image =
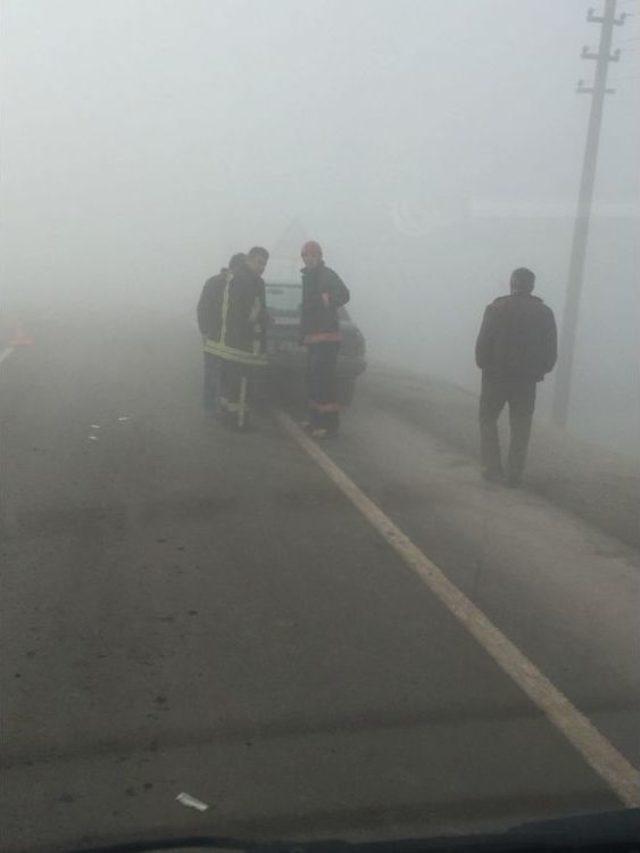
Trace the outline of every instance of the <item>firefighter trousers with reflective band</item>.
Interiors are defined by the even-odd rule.
[[[220,359],[219,368],[219,412],[222,420],[230,426],[243,430],[249,426],[251,397],[253,380],[253,370],[250,366],[237,362]]]
[[[215,356],[205,351],[203,354],[204,358],[203,387],[203,405],[206,411],[213,413],[216,408],[216,400],[218,392],[219,375],[219,359]]]
[[[308,394],[309,420],[313,427],[326,429],[331,432],[337,431],[339,426],[339,406],[337,400],[337,360],[340,344],[334,340],[308,344],[307,386]]]
[[[503,470],[497,423],[504,406],[508,403],[510,424],[510,443],[507,464],[507,475],[515,480],[519,480],[524,470],[531,429],[536,396],[536,382],[530,379],[510,378],[497,378],[483,374],[479,414],[481,441],[481,450],[483,466],[490,473],[501,474]]]

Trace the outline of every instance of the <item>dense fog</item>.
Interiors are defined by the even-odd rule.
[[[235,253],[260,243],[273,252],[266,279],[296,279],[301,241],[313,237],[352,290],[351,313],[368,339],[369,358],[449,379],[472,390],[479,384],[472,351],[484,305],[507,290],[511,269],[526,265],[538,274],[536,291],[554,310],[560,326],[590,98],[575,92],[577,79],[593,80],[594,63],[579,59],[583,44],[597,49],[599,27],[585,20],[591,0],[252,0],[6,0],[2,5],[2,309],[13,317],[103,311],[114,323],[112,308],[137,311],[148,307],[192,320],[201,284]],[[622,59],[610,65],[610,84],[618,90],[606,102],[579,331],[571,426],[586,437],[633,453],[640,428],[637,357],[638,289],[640,2],[618,3],[631,16],[613,34]],[[554,379],[549,377],[541,394],[540,415],[545,416]]]

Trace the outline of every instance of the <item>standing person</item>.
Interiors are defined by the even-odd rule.
[[[486,308],[476,345],[476,364],[482,371],[482,386],[479,413],[483,475],[487,480],[500,481],[504,478],[497,426],[498,417],[507,402],[509,407],[511,437],[507,465],[507,484],[514,487],[520,484],[525,464],[536,397],[536,386],[554,366],[557,358],[557,335],[554,314],[538,297],[532,295],[535,281],[535,274],[527,268],[518,268],[511,274],[510,295],[498,298]]]
[[[308,347],[308,361],[307,374],[309,421],[308,425],[314,438],[323,438],[337,434],[339,427],[339,407],[336,397],[336,378],[337,360],[341,337],[339,328],[338,309],[350,300],[349,291],[338,275],[324,263],[322,248],[316,241],[309,241],[302,246],[301,254],[305,265],[302,271],[303,293],[301,316],[301,341]]]
[[[228,267],[222,268],[219,274],[210,278],[205,283],[197,307],[197,320],[204,347],[206,347],[207,340],[213,336],[220,313],[224,288],[246,259],[246,255],[239,253],[231,258]],[[203,348],[204,361],[203,382],[203,404],[205,411],[209,414],[215,413],[219,379],[218,374],[218,357]]]
[[[215,314],[215,322],[205,346],[207,352],[217,357],[219,369],[219,411],[225,423],[239,429],[246,429],[249,425],[251,382],[255,369],[266,366],[267,362],[265,353],[267,318],[264,280],[261,276],[266,267],[269,256],[267,250],[261,247],[253,247],[225,285],[216,290],[219,309]]]

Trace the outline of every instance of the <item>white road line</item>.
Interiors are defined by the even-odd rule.
[[[312,458],[405,562],[469,632],[502,669],[528,696],[550,721],[570,742],[627,807],[640,807],[640,789],[637,770],[551,682],[444,574],[355,484],[286,414],[279,412],[276,416],[281,426]]]
[[[0,352],[0,364],[11,355],[14,351],[14,347],[9,346],[4,349]]]

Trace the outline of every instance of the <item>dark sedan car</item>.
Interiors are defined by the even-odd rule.
[[[302,287],[301,283],[273,282],[266,285],[267,307],[273,322],[269,330],[267,350],[269,359],[269,370],[272,378],[280,388],[290,391],[301,388],[306,368],[306,348],[299,343],[300,312],[302,297]],[[355,378],[366,369],[365,353],[366,349],[365,339],[346,311],[344,307],[338,309],[342,342],[338,359],[338,401],[346,406],[351,402],[355,389]]]

